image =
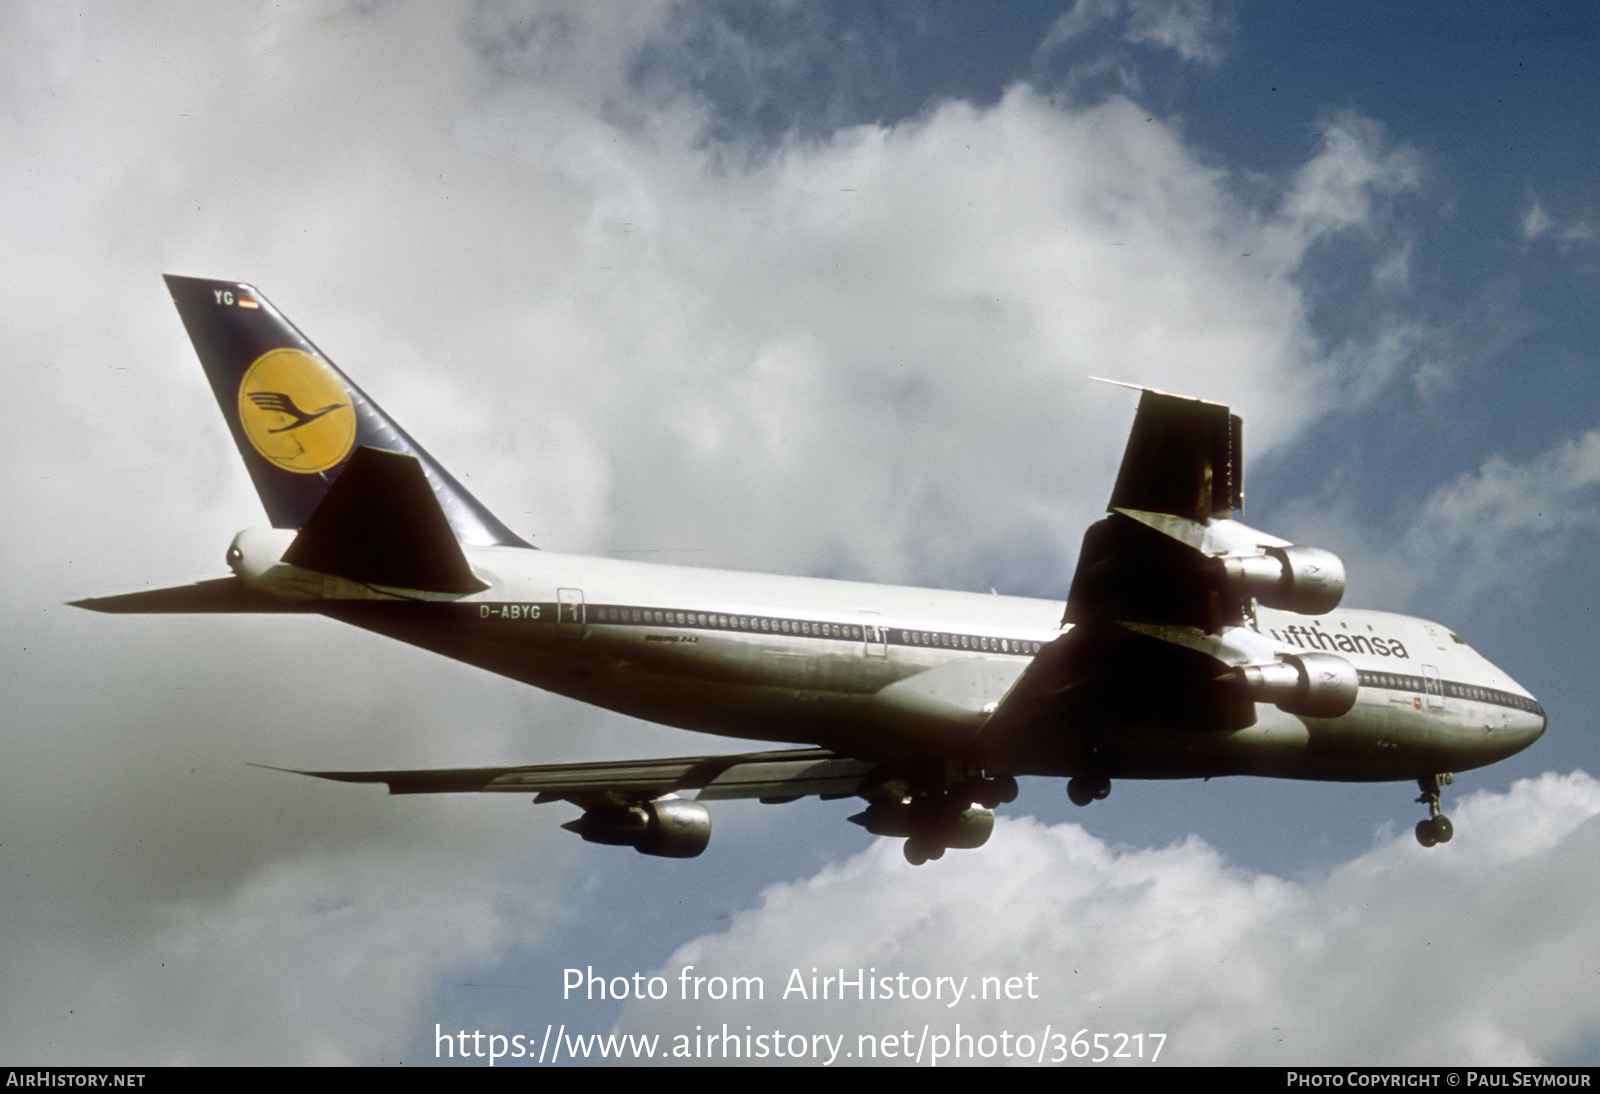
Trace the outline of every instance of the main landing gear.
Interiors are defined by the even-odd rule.
[[[1066,789],[1069,799],[1077,806],[1086,806],[1095,801],[1107,798],[1111,790],[1111,779],[1101,776],[1080,776],[1069,779]]]
[[[905,837],[904,856],[911,865],[919,865],[942,858],[947,849],[973,849],[986,843],[994,826],[994,808],[1016,799],[1019,789],[1015,778],[1009,775],[986,777],[980,775],[948,785],[918,788],[904,784],[885,784],[884,795],[871,802],[866,809],[848,819],[878,836]]]
[[[1453,784],[1453,773],[1443,773],[1417,779],[1422,793],[1416,800],[1429,806],[1430,818],[1418,822],[1415,828],[1416,839],[1425,848],[1450,841],[1453,836],[1453,824],[1440,808],[1440,787]]]
[[[994,807],[1015,800],[1019,789],[1014,776],[1002,775],[990,778],[980,778],[952,787],[941,796],[911,805],[903,853],[908,863],[917,866],[942,858],[947,848],[976,848],[987,842],[994,825]]]

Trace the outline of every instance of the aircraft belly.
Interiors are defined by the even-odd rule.
[[[377,602],[326,603],[324,614],[528,684],[644,720],[713,734],[822,745],[857,757],[882,759],[964,751],[1027,661],[890,645],[880,651],[857,640],[645,626],[561,625],[551,607],[498,605]],[[1259,703],[1254,724],[1231,732],[1139,724],[1100,725],[1084,731],[1046,730],[1000,766],[1022,773],[1058,775],[1102,771],[1115,777],[1176,778],[1251,775],[1322,780],[1392,781],[1488,765],[1521,749],[1542,731],[1542,718],[1492,704],[1412,695],[1404,691],[1364,688],[1356,708],[1339,719],[1305,719]]]
[[[1376,781],[1407,780],[1441,772],[1461,772],[1494,763],[1522,749],[1542,731],[1542,720],[1507,715],[1484,704],[1456,704],[1447,712],[1364,699],[1351,713],[1336,719],[1300,718],[1265,704],[1258,705],[1255,725],[1223,734],[1141,727],[1121,727],[1099,731],[1089,742],[1111,774],[1129,778],[1182,778],[1245,775],[1332,781]],[[1084,750],[1064,773],[1073,774],[1096,769]]]
[[[752,737],[871,753],[874,728],[864,716],[871,696],[887,685],[923,670],[915,657],[865,657],[860,642],[823,642],[767,636],[758,641],[649,628],[595,628],[568,638],[551,625],[507,625],[500,619],[483,620],[473,613],[413,604],[370,603],[327,605],[325,615],[545,690],[652,722],[725,736]]]

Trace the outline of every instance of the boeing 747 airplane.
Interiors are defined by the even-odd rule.
[[[232,575],[188,586],[76,602],[99,612],[297,612],[321,614],[585,702],[672,727],[800,745],[771,751],[618,762],[459,769],[300,772],[343,782],[386,783],[391,793],[495,791],[570,802],[583,813],[563,826],[588,840],[674,858],[700,855],[711,837],[707,800],[861,797],[866,806],[850,819],[875,834],[901,838],[914,865],[988,841],[996,807],[1016,797],[1018,776],[1060,777],[1079,806],[1107,797],[1114,778],[1167,779],[1246,775],[1337,781],[1416,780],[1429,815],[1415,826],[1424,847],[1452,839],[1439,794],[1457,772],[1493,763],[1526,748],[1546,729],[1546,712],[1530,694],[1441,624],[1379,611],[1340,609],[1346,574],[1337,557],[1244,526],[1240,419],[1216,403],[1144,389],[1105,518],[1088,528],[1067,599],[1054,601],[674,567],[538,551],[498,520],[249,284],[168,276],[167,284],[272,525],[239,533],[225,554]]]

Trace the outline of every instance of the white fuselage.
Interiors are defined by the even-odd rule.
[[[503,547],[467,549],[468,560],[488,588],[469,594],[426,594],[372,587],[279,562],[294,532],[268,530],[240,533],[229,561],[247,584],[332,617],[570,697],[651,721],[726,736],[815,744],[866,759],[961,757],[983,764],[981,727],[1042,648],[1064,635],[1065,602],[678,567]],[[1122,776],[1172,778],[1241,774],[1320,779],[1404,779],[1482,766],[1519,751],[1544,732],[1545,713],[1526,691],[1444,628],[1419,619],[1374,611],[1340,610],[1314,617],[1261,609],[1255,627],[1237,627],[1206,640],[1209,653],[1230,665],[1270,660],[1277,654],[1318,649],[1347,659],[1361,675],[1356,707],[1337,719],[1302,718],[1258,702],[1254,725],[1222,733],[1129,724],[1093,728],[1098,745],[1114,747]],[[1057,749],[1046,770],[1015,770],[1015,774],[1074,775],[1078,750]]]

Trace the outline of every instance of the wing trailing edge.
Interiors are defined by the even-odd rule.
[[[367,771],[312,771],[282,768],[270,768],[339,782],[386,784],[391,794],[485,792],[534,793],[538,802],[565,800],[586,808],[626,805],[693,790],[698,800],[763,799],[781,801],[807,796],[842,797],[858,794],[871,780],[877,766],[823,749],[788,749],[766,752],[588,763],[500,767]]]

